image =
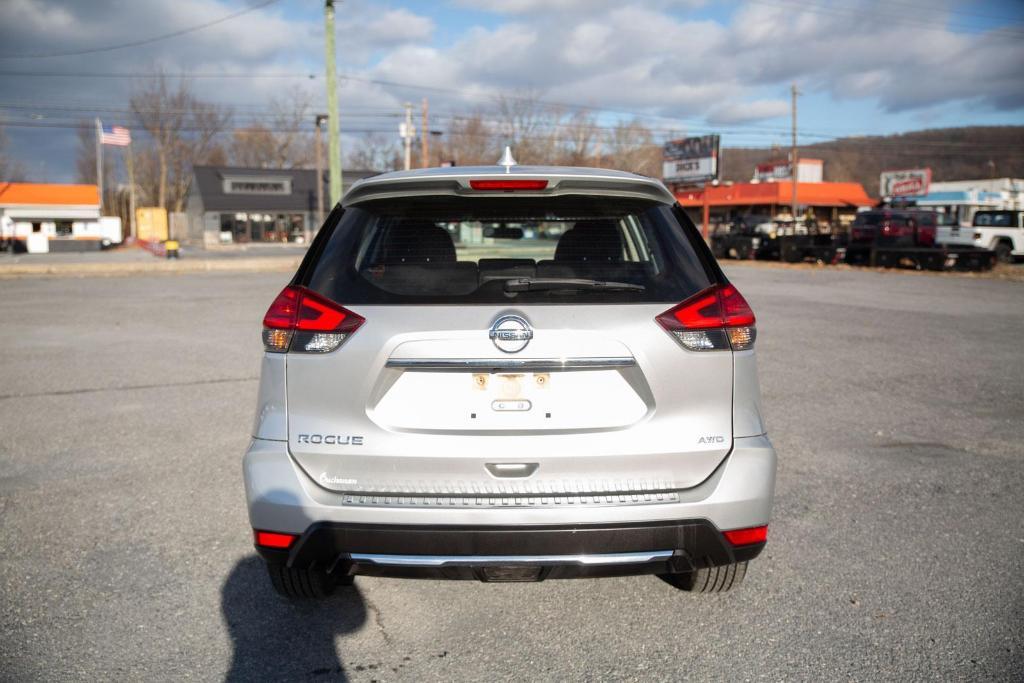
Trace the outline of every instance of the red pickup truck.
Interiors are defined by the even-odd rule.
[[[851,227],[850,238],[852,244],[872,243],[881,246],[907,246],[930,247],[935,245],[938,220],[936,212],[911,210],[880,209],[858,213]]]

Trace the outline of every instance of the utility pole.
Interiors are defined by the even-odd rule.
[[[324,217],[323,176],[322,143],[322,137],[323,123],[328,120],[327,114],[319,114],[315,116],[315,154],[317,209],[317,231],[323,225]],[[307,245],[311,236],[307,234]]]
[[[791,211],[793,219],[793,231],[796,232],[796,228],[798,204],[798,159],[797,136],[797,100],[799,93],[795,82],[791,86],[792,112],[792,132],[791,165],[791,174],[792,202]]]
[[[102,125],[98,116],[95,120],[96,132],[96,157],[97,183],[99,194],[99,206],[101,217],[103,213],[103,156],[101,139],[102,131]]]
[[[429,143],[428,112],[429,104],[428,100],[425,96],[422,101],[422,115],[421,138],[422,143],[421,156],[421,167],[426,168],[430,166],[429,157]]]
[[[328,159],[330,179],[330,199],[332,206],[340,201],[343,190],[340,145],[340,119],[338,109],[336,74],[334,0],[325,0],[325,43],[326,77],[329,132],[328,139]]]
[[[404,103],[405,111],[405,120],[401,132],[401,136],[404,141],[404,170],[411,170],[411,145],[414,134],[414,130],[412,120],[412,104],[408,102]]]

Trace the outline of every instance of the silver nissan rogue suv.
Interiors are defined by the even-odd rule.
[[[387,173],[356,182],[323,225],[291,282],[271,304],[263,321],[263,358],[253,438],[244,459],[245,486],[256,548],[266,561],[273,586],[288,597],[322,597],[359,575],[536,582],[549,578],[658,574],[681,589],[708,593],[736,587],[766,543],[777,459],[762,422],[755,356],[755,317],[744,298],[726,278],[672,194],[658,180],[605,169],[517,166],[508,155],[504,165]]]

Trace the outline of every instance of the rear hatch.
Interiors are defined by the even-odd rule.
[[[373,199],[349,207],[327,227],[295,281],[297,297],[308,296],[312,309],[297,314],[313,331],[321,317],[344,331],[336,348],[312,331],[295,333],[287,357],[288,446],[297,463],[322,487],[363,497],[413,501],[426,497],[549,496],[648,497],[691,487],[708,478],[732,446],[733,357],[721,320],[729,301],[706,260],[691,223],[664,201],[606,192],[601,196],[533,192]],[[745,321],[752,342],[752,316]]]

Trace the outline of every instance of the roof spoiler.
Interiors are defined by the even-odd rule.
[[[415,196],[481,196],[481,192],[472,188],[470,180],[508,180],[510,174],[503,171],[490,171],[484,172],[468,172],[464,174],[380,176],[360,180],[353,184],[342,200],[342,205],[346,207],[377,200]],[[574,195],[611,196],[644,199],[670,205],[676,202],[675,196],[658,180],[640,176],[606,175],[594,174],[586,175],[539,173],[530,174],[527,168],[518,166],[512,176],[522,178],[542,178],[548,180],[547,186],[544,190],[528,191],[517,191],[515,196],[551,196]],[[488,196],[495,196],[496,192],[488,192]]]

